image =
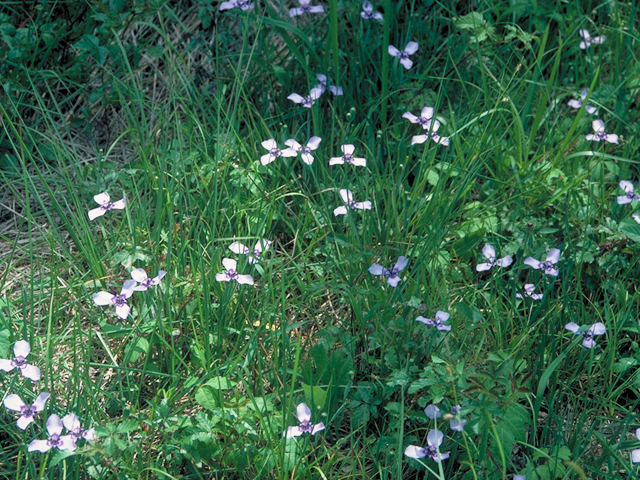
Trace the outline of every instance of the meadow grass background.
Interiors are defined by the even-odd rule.
[[[638,205],[616,205],[620,179],[638,183],[640,56],[638,25],[640,6],[634,1],[376,2],[385,23],[360,19],[360,2],[323,1],[326,13],[289,19],[290,2],[257,2],[254,12],[219,11],[216,1],[64,1],[43,3],[4,2],[0,9],[0,120],[0,357],[9,359],[14,341],[27,339],[44,377],[37,384],[2,372],[0,389],[32,400],[43,389],[53,394],[45,410],[25,432],[16,429],[14,412],[0,411],[0,474],[3,478],[368,479],[502,479],[525,473],[528,479],[637,479],[629,452],[640,445],[635,438],[640,386],[638,333],[640,226],[630,217]],[[30,440],[45,437],[47,415],[74,412],[100,437],[72,452],[26,453]],[[408,444],[425,446],[427,433],[437,426],[421,411],[434,402],[445,412],[458,403],[467,422],[463,433],[451,431],[444,419],[437,425],[447,436],[440,450],[452,453],[441,465],[425,460],[433,472],[402,454]],[[161,285],[131,297],[132,314],[122,322],[110,308],[94,306],[92,296],[101,289],[116,293],[135,267],[168,272]],[[292,157],[260,166],[263,139],[307,141],[312,134],[323,138],[311,167]],[[422,130],[400,116],[433,106],[451,146],[410,144]],[[621,135],[619,146],[585,141],[594,117],[566,106],[584,87],[609,132]],[[299,402],[307,403],[326,429],[313,437],[282,438]],[[306,96],[318,72],[345,89],[342,98],[326,93],[308,110],[286,99],[293,91]],[[366,270],[375,262],[390,267],[401,254],[411,260],[395,290]],[[215,282],[224,257],[239,258],[239,271],[254,276],[254,287]],[[255,267],[226,249],[236,239],[252,247],[261,238],[275,242]],[[106,190],[114,200],[126,195],[128,208],[88,221],[94,195]],[[608,329],[591,350],[563,327],[571,320],[583,326],[602,321]],[[476,273],[485,242],[516,259],[511,267]],[[524,257],[544,258],[551,247],[563,250],[557,279],[523,265]],[[371,200],[374,209],[334,218],[340,188],[352,189],[356,200]],[[368,161],[367,168],[327,165],[348,142]],[[402,48],[411,39],[421,46],[409,71],[386,53],[389,44]],[[414,320],[419,314],[432,319],[438,309],[451,313],[451,333],[429,329]],[[604,44],[580,50],[579,28],[607,37]],[[527,282],[545,294],[542,301],[515,298]]]

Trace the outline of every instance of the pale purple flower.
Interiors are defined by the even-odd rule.
[[[585,88],[580,91],[580,95],[581,99],[580,100],[572,99],[567,102],[569,106],[575,109],[580,109],[588,93],[588,89]],[[589,104],[586,104],[585,109],[589,114],[593,114],[597,113],[597,108]]]
[[[617,134],[609,134],[605,133],[604,128],[604,121],[597,119],[592,122],[592,127],[595,133],[586,135],[586,140],[591,141],[599,141],[603,140],[609,143],[619,144],[619,138]]]
[[[535,269],[543,270],[545,274],[553,276],[557,276],[559,272],[554,266],[559,260],[561,251],[555,248],[550,250],[544,262],[539,261],[531,257],[526,258],[524,261],[525,264],[530,266]]]
[[[302,15],[306,13],[324,13],[324,8],[320,5],[314,6],[310,5],[312,0],[298,0],[300,7],[296,8],[289,9],[289,15],[291,18]]]
[[[58,415],[52,414],[47,421],[47,431],[50,437],[46,440],[33,440],[28,447],[28,452],[38,451],[41,452],[46,452],[54,447],[60,450],[76,450],[77,446],[72,436],[68,435],[62,436],[63,425],[62,421]]]
[[[297,417],[299,424],[298,426],[289,426],[282,436],[288,438],[297,437],[307,433],[314,435],[320,431],[324,430],[325,426],[323,422],[315,424],[311,423],[311,411],[305,403],[300,403],[297,407],[296,417]]]
[[[104,215],[107,211],[116,209],[117,210],[121,210],[125,208],[126,204],[126,199],[125,197],[115,202],[110,202],[110,196],[107,192],[103,192],[94,196],[94,201],[100,205],[98,208],[90,210],[88,213],[89,220],[93,220],[98,217]]]
[[[427,417],[433,420],[436,419],[441,418],[442,414],[440,408],[433,404],[429,404],[424,410],[425,413]]]
[[[533,284],[525,284],[524,287],[524,294],[516,293],[516,297],[520,299],[522,299],[525,297],[529,297],[533,299],[534,300],[539,300],[543,298],[543,294],[538,294],[534,293],[535,289],[535,285]]]
[[[249,274],[243,275],[238,274],[236,270],[237,264],[236,260],[229,258],[225,258],[221,261],[227,272],[216,274],[216,280],[222,282],[235,281],[240,284],[253,285],[254,283],[253,278]]]
[[[412,123],[421,125],[425,130],[429,129],[431,124],[431,120],[434,115],[434,108],[426,106],[422,110],[419,118],[408,111],[403,114],[402,117],[408,119]]]
[[[95,428],[91,428],[87,430],[82,429],[82,426],[78,417],[74,413],[70,413],[63,417],[62,422],[64,426],[67,430],[69,434],[74,440],[74,442],[80,439],[91,441],[96,439]]]
[[[317,88],[321,88],[323,92],[328,88],[332,94],[336,96],[340,96],[344,95],[343,88],[335,85],[328,85],[328,81],[326,75],[322,74],[316,74],[319,84],[314,87]]]
[[[372,3],[368,1],[364,1],[362,5],[362,11],[360,14],[362,18],[366,20],[369,19],[374,19],[381,22],[383,21],[383,16],[380,12],[375,12]]]
[[[31,406],[25,404],[21,398],[16,394],[7,395],[4,400],[4,404],[7,409],[19,412],[22,415],[18,418],[17,423],[18,428],[25,430],[30,423],[34,421],[34,415],[39,412],[43,411],[46,403],[50,396],[51,395],[47,392],[40,393]]]
[[[520,475],[516,474],[513,476],[513,480],[526,480],[526,475]]]
[[[397,261],[395,265],[390,269],[385,268],[379,264],[375,264],[369,267],[368,271],[372,274],[377,276],[381,275],[387,277],[387,283],[392,287],[396,288],[401,279],[401,277],[397,274],[401,271],[406,267],[409,261],[407,257],[403,256],[399,256]]]
[[[601,36],[591,37],[589,33],[586,29],[581,29],[578,33],[581,38],[582,36],[583,40],[579,45],[580,49],[585,49],[589,47],[593,44],[602,44],[606,40],[606,36]]]
[[[450,331],[452,327],[448,325],[443,324],[449,319],[450,315],[449,313],[442,311],[437,311],[434,319],[429,319],[422,316],[417,316],[416,320],[430,327],[434,327],[441,331]]]
[[[163,270],[159,270],[157,276],[153,278],[148,278],[146,271],[142,268],[136,268],[131,273],[131,278],[139,284],[133,288],[134,291],[145,291],[151,286],[155,286],[159,284],[167,272]]]
[[[640,215],[636,214],[638,213],[633,213],[631,216],[636,222],[640,224]]]
[[[240,242],[236,241],[231,244],[228,248],[233,252],[237,254],[243,254],[248,256],[248,261],[251,265],[257,263],[262,260],[262,253],[270,248],[272,242],[268,240],[263,239],[257,241],[252,251],[246,246]]]
[[[99,306],[114,305],[116,315],[122,319],[126,319],[130,311],[130,308],[127,303],[128,298],[130,298],[134,291],[137,284],[135,280],[126,280],[123,284],[121,292],[119,295],[113,295],[107,292],[103,291],[96,293],[93,298],[94,304]]]
[[[415,53],[419,48],[418,43],[413,41],[408,42],[403,51],[398,50],[395,46],[389,45],[388,50],[389,55],[394,56],[399,58],[401,63],[405,69],[409,69],[413,66],[413,61],[408,57]]]
[[[267,139],[260,144],[270,152],[261,156],[260,161],[262,165],[267,165],[275,160],[280,157],[293,157],[297,156],[297,152],[291,148],[287,148],[283,150],[279,149],[275,140],[273,139]]]
[[[298,153],[299,153],[304,163],[308,165],[312,165],[314,161],[314,158],[311,152],[317,149],[322,139],[316,136],[312,136],[305,145],[300,145],[296,140],[292,139],[286,140],[284,144]]]
[[[619,183],[620,188],[625,192],[625,195],[619,196],[617,198],[617,204],[626,204],[630,203],[635,200],[640,200],[640,195],[635,194],[633,184],[629,181],[624,181],[624,180]]]
[[[427,448],[411,445],[407,447],[404,453],[406,457],[417,459],[428,457],[439,463],[441,461],[449,458],[450,452],[444,452],[446,453],[439,452],[439,448],[443,441],[444,435],[440,430],[432,430],[428,433],[427,440],[428,445]]]
[[[592,325],[586,330],[582,327],[573,322],[570,322],[564,327],[575,334],[583,337],[583,347],[590,349],[597,345],[593,338],[594,336],[599,335],[606,333],[606,329],[605,325],[599,322]]]
[[[632,462],[635,463],[640,463],[640,449],[635,449],[631,451],[632,457]],[[637,428],[635,434],[637,439],[640,441],[640,428]]]
[[[350,144],[340,146],[343,153],[343,157],[332,157],[329,162],[329,166],[339,164],[350,163],[355,166],[359,166],[366,167],[366,159],[352,156],[355,149],[354,145]]]
[[[490,244],[486,244],[483,248],[483,254],[487,260],[487,262],[476,265],[476,270],[479,272],[490,270],[494,266],[499,266],[505,268],[509,266],[513,261],[512,257],[508,255],[503,257],[499,259],[496,258],[496,252],[494,247]]]
[[[24,340],[20,340],[15,343],[13,349],[14,353],[14,357],[12,360],[4,359],[0,359],[0,370],[7,372],[11,372],[14,368],[18,368],[23,376],[33,381],[38,381],[41,377],[41,373],[39,368],[33,365],[27,363],[26,357],[30,354],[30,344]]]
[[[254,10],[254,4],[249,2],[248,0],[231,0],[222,2],[219,6],[219,11],[222,11],[234,8],[239,8],[244,11],[250,10]]]
[[[306,108],[310,108],[314,104],[316,100],[320,98],[324,90],[321,86],[314,86],[310,91],[308,96],[304,97],[296,93],[290,94],[287,98],[295,103],[299,104]]]
[[[371,201],[355,202],[353,199],[353,195],[351,191],[344,189],[340,189],[339,194],[345,204],[334,209],[334,216],[342,215],[346,215],[349,209],[372,210],[372,205]]]
[[[455,431],[462,432],[465,425],[466,425],[467,421],[466,419],[462,419],[458,418],[459,413],[461,409],[461,405],[457,405],[452,407],[451,412],[451,416],[454,417],[449,419],[450,424],[450,428]]]
[[[449,146],[449,138],[440,136],[437,132],[440,126],[440,122],[437,120],[432,120],[429,124],[427,128],[430,128],[430,132],[427,134],[413,136],[411,142],[412,145],[417,144],[421,144],[425,142],[430,138],[435,142],[445,146]]]

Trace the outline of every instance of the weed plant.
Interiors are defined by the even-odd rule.
[[[638,2],[554,1],[470,2],[444,1],[310,2],[247,1],[70,0],[55,2],[4,2],[0,7],[0,121],[0,387],[6,408],[0,410],[0,477],[22,479],[523,479],[637,479],[639,388],[640,223],[638,218],[640,65]]]

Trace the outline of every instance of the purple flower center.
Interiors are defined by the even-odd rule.
[[[542,262],[541,267],[545,272],[546,273],[548,273],[550,271],[554,270],[554,263],[550,261],[544,261],[546,262]]]
[[[244,10],[248,8],[249,6],[249,1],[247,0],[238,0],[237,3],[237,4],[240,8]]]
[[[594,136],[600,140],[604,140],[605,139],[607,134],[603,131],[605,130],[598,130],[600,131],[595,132]]]
[[[107,203],[100,206],[101,209],[107,211],[113,209],[114,205],[115,204],[111,202],[107,202]]]
[[[402,61],[402,59],[407,59],[409,58],[409,54],[405,51],[401,51],[399,57]]]
[[[311,152],[311,151],[310,147],[306,146],[302,146],[300,150],[302,154],[310,154]]]
[[[425,449],[428,453],[426,454],[435,461],[439,460],[438,459],[438,456],[437,449],[435,445],[431,445]]]
[[[310,421],[306,420],[301,422],[300,421],[299,428],[300,432],[305,433],[312,433],[314,425]]]
[[[302,102],[301,102],[304,107],[309,108],[313,105],[314,101],[310,94],[309,96],[303,98]]]
[[[48,438],[47,443],[49,446],[54,447],[58,447],[56,446],[63,444],[60,440],[60,435],[56,433],[54,433]]]
[[[14,367],[21,368],[21,369],[25,367],[27,363],[27,362],[24,356],[18,355],[11,362]]]
[[[422,126],[427,126],[429,125],[431,120],[425,117],[421,116],[417,118],[417,123]]]
[[[272,148],[269,153],[273,157],[280,157],[282,152],[277,148]]]
[[[229,270],[227,270],[226,274],[228,279],[231,280],[237,280],[238,276],[238,274],[235,270],[231,269]]]
[[[147,278],[141,282],[140,283],[141,286],[148,288],[151,286],[151,279],[149,278]]]
[[[305,5],[300,7],[301,12],[306,13],[310,12],[310,5]]]
[[[344,161],[349,163],[353,162],[353,158],[354,158],[352,154],[345,153],[343,157],[343,159]]]
[[[34,406],[29,406],[25,405],[21,407],[21,414],[23,417],[30,418],[34,416],[37,411]]]
[[[121,307],[127,304],[127,298],[124,294],[121,294],[114,296],[113,301],[112,299],[113,304],[117,307]]]

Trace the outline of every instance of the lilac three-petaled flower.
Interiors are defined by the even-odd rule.
[[[17,423],[18,428],[25,430],[30,423],[34,421],[34,415],[39,412],[43,411],[46,403],[50,396],[49,392],[41,392],[32,405],[28,405],[16,394],[11,394],[6,396],[3,403],[7,409],[20,412],[21,416],[18,418]]]
[[[62,420],[64,426],[67,430],[72,438],[76,441],[82,439],[89,441],[95,440],[96,437],[95,432],[95,428],[91,428],[87,430],[84,430],[78,417],[74,413],[70,413],[64,416]]]
[[[609,134],[605,133],[604,128],[604,121],[597,119],[592,122],[592,127],[595,133],[586,135],[586,140],[591,141],[605,141],[609,143],[619,144],[619,138],[617,134]]]
[[[440,430],[432,430],[428,433],[427,440],[428,446],[426,447],[411,445],[407,447],[404,453],[406,457],[417,459],[428,457],[439,463],[441,461],[449,458],[450,453],[448,452],[443,453],[439,452],[439,448],[443,441],[444,435]]]
[[[306,108],[310,108],[314,104],[316,100],[320,98],[324,91],[321,86],[314,86],[310,91],[308,96],[304,97],[296,93],[291,94],[286,98],[297,104],[299,104]]]
[[[635,463],[640,463],[640,449],[635,449],[631,451],[632,457],[632,462]],[[637,439],[640,441],[640,428],[637,428],[635,434]]]
[[[440,122],[437,120],[432,120],[427,127],[430,131],[426,134],[418,135],[412,137],[411,144],[423,144],[430,138],[435,142],[445,146],[448,146],[450,142],[448,137],[440,136],[437,132],[440,126]]]
[[[592,325],[586,330],[582,328],[577,324],[573,322],[570,322],[564,327],[575,334],[583,337],[583,347],[590,349],[597,345],[593,338],[594,336],[599,335],[606,333],[606,329],[605,325],[600,322],[596,323]]]
[[[345,205],[334,208],[334,216],[342,215],[346,215],[348,211],[353,209],[368,210],[372,209],[372,201],[354,202],[352,191],[345,189],[340,189],[339,193]]]
[[[567,103],[570,107],[577,109],[581,108],[586,98],[589,90],[585,88],[580,91],[580,95],[581,99],[580,100],[574,99],[569,100]],[[593,114],[597,113],[597,108],[589,104],[585,104],[585,109],[589,114]]]
[[[362,18],[366,20],[370,19],[374,19],[381,22],[383,21],[383,16],[381,13],[374,11],[374,8],[371,2],[365,0],[362,5],[362,10],[360,14]]]
[[[401,63],[405,69],[409,69],[413,66],[413,61],[408,57],[415,53],[419,48],[418,43],[413,41],[408,42],[403,51],[398,50],[395,46],[391,45],[388,46],[388,51],[389,55],[394,56],[399,58]]]
[[[398,284],[402,278],[397,274],[401,271],[407,266],[408,262],[408,258],[404,256],[399,256],[397,261],[395,265],[390,269],[384,267],[379,264],[375,264],[369,267],[368,271],[372,274],[378,276],[382,275],[387,277],[387,281],[388,285],[395,288]]]
[[[299,153],[304,163],[308,165],[312,165],[314,161],[314,158],[311,152],[317,149],[322,139],[317,136],[312,136],[305,145],[302,145],[293,139],[286,140],[284,144],[298,153]]]
[[[167,272],[163,270],[159,270],[157,276],[153,278],[149,278],[146,272],[143,268],[137,268],[132,271],[131,274],[132,279],[136,281],[139,284],[134,287],[133,291],[146,291],[151,286],[155,286],[159,284]]]
[[[497,266],[507,268],[513,261],[512,257],[508,255],[501,258],[496,258],[496,252],[494,247],[490,244],[486,244],[483,248],[483,254],[487,260],[487,262],[476,265],[476,270],[479,272],[490,270],[492,267]]]
[[[18,368],[23,376],[33,381],[38,381],[41,377],[41,373],[39,368],[33,365],[27,363],[26,357],[30,354],[30,344],[24,340],[20,340],[15,343],[13,348],[14,354],[14,358],[10,360],[6,359],[0,359],[0,370],[7,372],[11,372],[14,368]]]
[[[130,311],[130,308],[127,303],[128,298],[130,298],[134,291],[137,283],[135,280],[128,280],[123,283],[121,293],[117,295],[110,294],[109,292],[101,291],[95,294],[93,298],[94,304],[100,306],[111,305],[115,305],[115,313],[122,319],[126,319]]]
[[[589,32],[585,29],[581,29],[578,33],[580,37],[584,39],[579,44],[580,49],[585,49],[589,47],[593,44],[602,44],[606,40],[606,36],[599,36],[591,37]]]
[[[428,106],[424,106],[419,117],[418,117],[408,111],[403,114],[402,117],[408,119],[412,123],[421,125],[425,130],[429,129],[434,113],[434,109]]]
[[[226,282],[235,281],[240,284],[253,285],[254,283],[252,276],[247,274],[243,275],[238,274],[236,269],[237,265],[236,260],[229,258],[225,258],[221,261],[227,272],[216,274],[216,280],[222,282]]]
[[[317,88],[321,88],[323,92],[328,88],[331,93],[336,96],[340,96],[344,95],[343,88],[335,85],[329,85],[326,75],[318,73],[320,74],[316,74],[316,77],[320,83],[314,87]]]
[[[355,166],[359,166],[366,167],[366,158],[354,157],[353,153],[355,149],[354,145],[351,144],[341,145],[341,149],[344,155],[340,157],[332,157],[329,162],[329,166],[347,163],[350,163]]]
[[[624,181],[624,180],[619,183],[620,188],[625,192],[625,195],[619,196],[617,198],[617,204],[626,204],[630,203],[635,200],[640,200],[640,195],[635,194],[633,184],[629,181]]]
[[[255,245],[253,250],[251,250],[246,246],[240,242],[236,241],[231,244],[228,248],[234,253],[239,254],[247,255],[248,261],[251,265],[257,263],[262,260],[262,253],[268,249],[269,249],[272,243],[271,241],[262,239],[257,241]]]
[[[254,10],[254,4],[247,0],[232,0],[228,1],[223,1],[219,6],[219,11],[222,11],[235,8],[239,8],[244,11],[250,10]]]
[[[553,276],[558,276],[558,270],[554,267],[558,262],[560,257],[561,251],[555,248],[550,250],[544,262],[537,260],[532,257],[529,257],[524,260],[524,264],[531,266],[532,268],[542,270],[545,274]]]
[[[526,480],[526,475],[516,474],[513,475],[513,480]]]
[[[47,440],[33,440],[28,447],[28,452],[38,451],[41,452],[46,452],[52,448],[56,448],[60,450],[75,450],[77,447],[76,443],[71,435],[61,435],[63,428],[63,423],[59,416],[55,414],[53,414],[48,418],[46,426],[49,437]]]
[[[468,420],[459,418],[459,414],[462,408],[459,404],[451,408],[451,412],[450,414],[452,418],[449,419],[451,429],[458,432],[462,432]]]
[[[433,404],[429,404],[424,410],[425,415],[430,419],[435,420],[433,419],[438,419],[442,417],[442,415],[441,411],[438,406],[437,406]]]
[[[262,142],[261,144],[264,148],[268,150],[268,153],[261,156],[260,161],[262,165],[267,165],[274,161],[280,157],[293,157],[297,156],[297,152],[291,148],[287,148],[283,150],[280,150],[277,145],[277,142],[273,139],[269,139]]]
[[[311,423],[311,409],[304,403],[300,403],[297,407],[296,417],[297,417],[299,424],[298,426],[289,426],[282,436],[288,438],[297,437],[307,433],[314,435],[320,431],[324,430],[325,426],[323,422],[315,424]]]
[[[98,217],[104,215],[107,211],[112,210],[121,210],[125,208],[126,204],[126,199],[125,197],[115,202],[110,202],[110,196],[107,192],[103,192],[94,196],[94,201],[100,205],[98,208],[90,210],[88,213],[89,220],[93,220]]]
[[[315,6],[311,5],[311,0],[298,0],[300,7],[289,9],[289,15],[291,18],[302,15],[306,13],[324,13],[324,7],[320,5]]]
[[[535,289],[535,285],[533,284],[525,284],[524,287],[524,292],[523,294],[519,293],[516,293],[516,297],[520,299],[522,299],[525,297],[529,297],[533,299],[534,300],[539,300],[543,298],[543,294],[538,294],[534,293]]]
[[[434,327],[441,331],[450,331],[452,327],[448,325],[443,324],[449,319],[450,315],[449,313],[442,311],[437,311],[434,319],[429,319],[422,316],[417,316],[416,321],[420,322],[430,327]]]

